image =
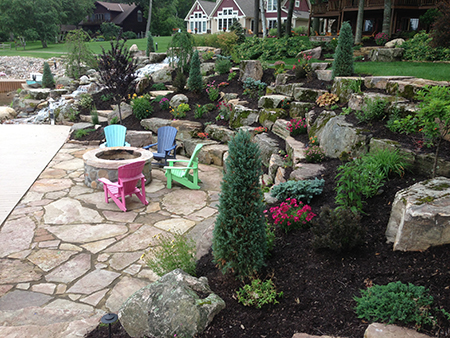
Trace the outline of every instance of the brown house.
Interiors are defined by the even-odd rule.
[[[359,0],[312,0],[311,12],[312,30],[312,35],[329,34],[333,35],[337,33],[338,29],[344,21],[349,21],[354,31],[355,30],[357,17]],[[390,35],[400,32],[416,31],[422,29],[419,17],[425,13],[429,8],[436,8],[438,0],[391,0],[391,16]],[[365,0],[364,7],[363,35],[373,35],[382,31],[382,27],[384,7],[384,0]]]
[[[92,31],[93,32],[100,30],[100,27],[103,22],[111,22],[121,27],[125,33],[127,31],[132,31],[138,34],[145,34],[146,26],[146,21],[143,17],[143,11],[141,7],[134,4],[110,3],[99,1],[95,1],[95,8],[92,15],[84,20],[79,24],[83,29]]]

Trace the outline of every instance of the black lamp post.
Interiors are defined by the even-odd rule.
[[[109,328],[109,338],[111,338],[111,324],[117,321],[118,317],[119,316],[113,313],[108,313],[101,318],[101,322],[105,324],[108,324]]]

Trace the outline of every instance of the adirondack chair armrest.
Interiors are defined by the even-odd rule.
[[[162,168],[170,170],[174,169],[179,170],[188,170],[192,169],[194,170],[199,168],[195,167],[176,167],[170,166],[166,166]]]
[[[166,154],[167,153],[173,150],[178,146],[176,145],[173,146],[169,148],[165,149]]]
[[[117,182],[112,182],[109,180],[105,178],[101,178],[97,180],[105,184],[117,187],[118,188],[122,186],[122,185]]]
[[[143,147],[144,149],[148,149],[152,147],[157,145],[159,143],[153,143],[155,144],[151,144]]]

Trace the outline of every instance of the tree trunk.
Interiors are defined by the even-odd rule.
[[[362,37],[363,20],[364,10],[364,0],[359,0],[358,12],[357,16],[357,20],[355,36],[355,44],[357,44],[361,43]]]
[[[47,48],[48,46],[47,45],[47,41],[45,39],[41,39],[42,46],[43,48]]]
[[[261,0],[254,0],[254,5],[255,9],[254,14],[254,32],[253,32],[255,36],[258,36],[259,28],[259,12],[261,8],[261,12],[262,11],[264,7],[261,5],[260,4]]]
[[[150,32],[151,17],[152,11],[152,0],[149,0],[149,6],[148,17],[146,27],[146,36],[147,38]]]
[[[434,178],[436,177],[436,173],[438,161],[438,157],[440,149],[440,146],[443,138],[442,135],[439,139],[438,144],[436,146],[436,150],[435,155],[432,172],[432,178]]]
[[[291,35],[292,25],[293,9],[294,11],[295,0],[290,0],[289,5],[287,18],[286,25],[285,37],[290,37]]]
[[[391,11],[391,0],[384,0],[384,10],[383,17],[382,32],[386,34],[390,37],[390,31]]]
[[[277,37],[280,38],[282,37],[282,30],[281,13],[281,0],[277,0]]]
[[[262,25],[263,37],[265,38],[267,36],[266,21],[265,13],[264,0],[258,0],[260,1],[261,17]]]

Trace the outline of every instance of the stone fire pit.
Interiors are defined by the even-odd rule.
[[[143,171],[143,173],[146,179],[146,184],[150,183],[152,179],[151,170],[151,161],[153,157],[153,153],[142,148],[126,147],[113,147],[109,148],[97,148],[87,152],[83,156],[85,172],[84,177],[84,183],[89,187],[100,190],[104,189],[98,181],[99,178],[107,178],[112,181],[117,181],[117,172],[118,167],[127,164],[142,160],[146,161]]]

